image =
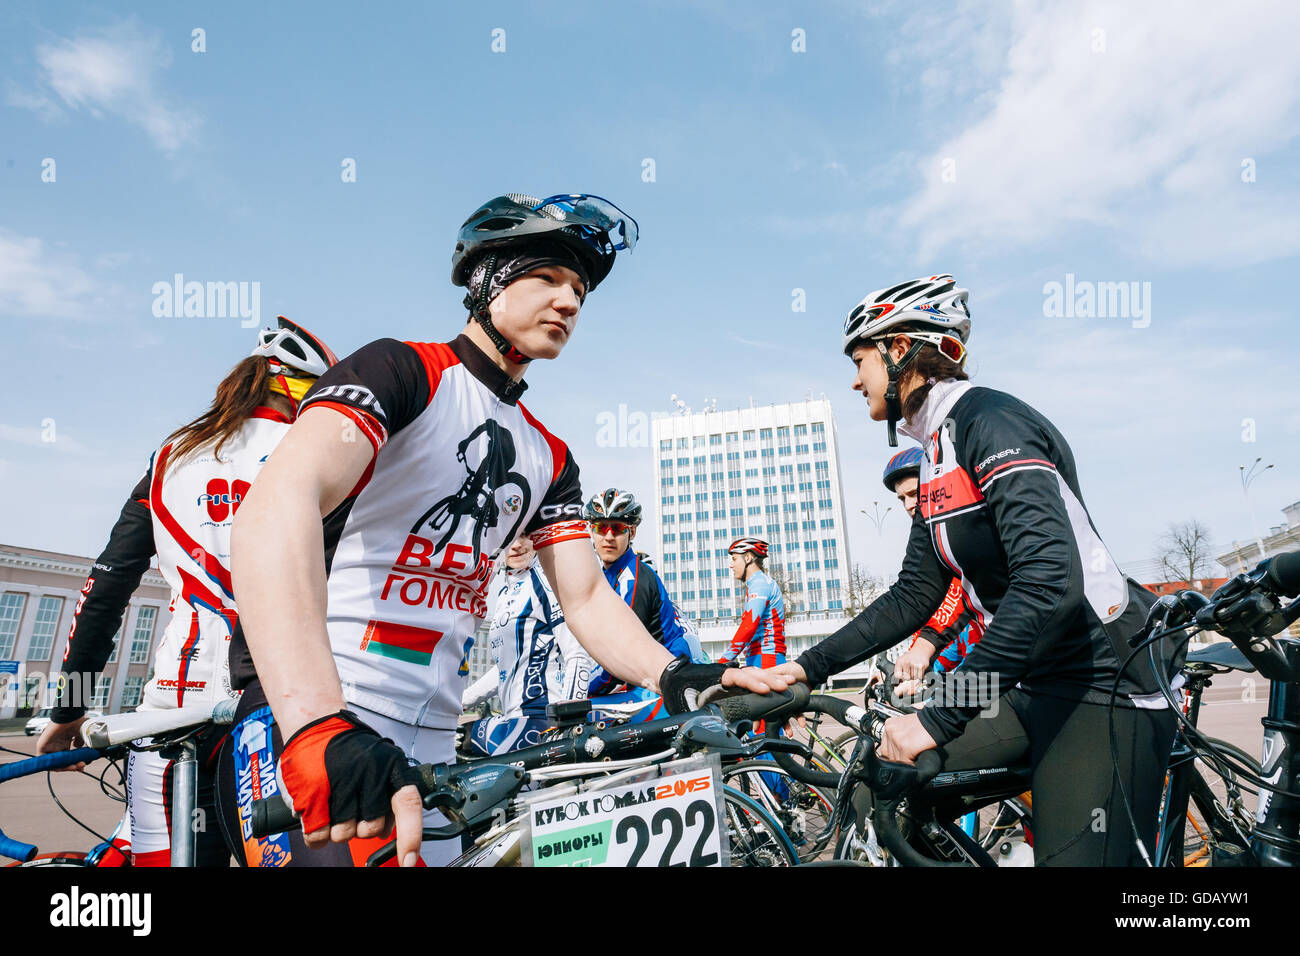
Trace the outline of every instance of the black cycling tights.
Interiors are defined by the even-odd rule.
[[[996,714],[972,719],[962,736],[946,745],[945,769],[958,770],[1011,765],[1028,755],[1032,771],[1032,808],[1035,866],[1143,866],[1115,777],[1111,755],[1107,707],[1013,690],[999,700]],[[1177,719],[1169,709],[1153,710],[1117,706],[1113,712],[1120,768],[1132,813],[1149,854],[1153,853],[1160,802]]]

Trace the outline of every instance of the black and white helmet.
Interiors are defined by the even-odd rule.
[[[273,365],[277,364],[290,372],[307,377],[320,377],[329,368],[338,363],[338,359],[324,342],[301,326],[283,316],[278,316],[276,329],[267,328],[259,332],[258,343],[249,355],[266,357]]]
[[[956,287],[953,275],[939,274],[908,281],[869,294],[861,300],[849,314],[843,327],[843,350],[848,356],[862,340],[876,337],[892,328],[903,325],[928,326],[942,333],[956,336],[964,346],[968,339],[971,325],[967,303],[968,290]]]
[[[584,509],[584,518],[589,522],[609,521],[618,522],[632,526],[639,526],[642,516],[642,507],[632,493],[615,488],[609,488],[604,491],[596,494],[588,501]]]

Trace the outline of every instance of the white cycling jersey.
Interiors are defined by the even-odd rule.
[[[324,406],[346,417],[352,440],[371,442],[376,455],[357,485],[324,522],[328,634],[346,701],[404,723],[451,731],[457,725],[475,625],[485,614],[494,558],[522,533],[530,535],[537,550],[567,540],[588,540],[577,466],[564,443],[550,434],[517,400],[523,389],[464,335],[447,344],[375,341],[342,360],[323,375],[302,402],[300,416]],[[236,687],[245,687],[257,676],[240,631],[231,655]]]
[[[232,688],[229,663],[230,640],[237,615],[230,578],[230,531],[236,510],[268,457],[290,427],[289,419],[270,408],[259,408],[224,445],[217,460],[212,443],[173,463],[171,443],[156,451],[141,486],[148,485],[146,504],[151,513],[158,568],[172,589],[172,617],[156,647],[152,680],[146,685],[141,710],[162,709],[213,702],[239,696]]]
[[[562,610],[538,562],[535,558],[530,566],[516,571],[503,566],[493,578],[494,601],[489,642],[496,666],[468,688],[461,698],[466,710],[497,694],[501,701],[503,718],[545,717],[549,703],[585,698],[593,662],[565,624]]]

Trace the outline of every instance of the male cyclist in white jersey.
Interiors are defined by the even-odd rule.
[[[453,256],[452,283],[468,287],[465,332],[448,344],[376,341],[345,359],[304,398],[304,410],[242,507],[234,529],[234,577],[249,658],[236,674],[246,687],[241,709],[251,741],[275,740],[279,777],[302,820],[306,847],[378,839],[396,822],[398,861],[415,866],[420,855],[421,806],[409,760],[450,761],[462,689],[465,651],[477,620],[484,615],[493,557],[522,532],[531,536],[573,633],[602,666],[641,685],[662,690],[670,705],[683,710],[691,690],[714,680],[754,690],[782,689],[788,681],[675,659],[657,643],[601,577],[583,517],[578,469],[568,449],[519,403],[529,361],[557,358],[572,335],[583,299],[611,270],[617,250],[634,246],[637,224],[609,202],[581,194],[541,200],[514,193],[486,202],[462,226]],[[274,793],[276,781],[258,766],[258,784]],[[277,548],[265,547],[267,529],[276,530]],[[348,865],[336,852],[321,863]],[[422,851],[436,862],[437,844]]]
[[[502,713],[474,721],[465,728],[464,752],[479,756],[500,754],[541,743],[543,733],[553,725],[546,712],[551,703],[585,698],[593,664],[569,630],[552,588],[543,574],[530,538],[523,534],[512,543],[493,579],[494,600],[489,641],[495,665],[462,693],[462,706],[466,711],[496,695],[501,701]]]

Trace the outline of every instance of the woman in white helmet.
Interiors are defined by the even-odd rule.
[[[1064,438],[1044,416],[1011,395],[971,385],[964,370],[970,323],[966,294],[949,275],[932,275],[871,293],[852,310],[844,326],[843,348],[858,370],[852,387],[867,400],[871,419],[888,423],[890,445],[896,444],[895,426],[922,445],[919,503],[899,581],[845,627],[779,670],[817,687],[829,676],[901,641],[926,622],[955,574],[979,639],[958,669],[940,677],[934,702],[916,714],[888,720],[879,753],[886,759],[911,762],[924,750],[940,746],[950,769],[996,765],[1026,748],[1033,770],[1035,853],[1039,865],[1126,865],[1139,861],[1124,794],[1141,840],[1150,847],[1175,722],[1146,659],[1121,669],[1130,652],[1125,639],[1139,629],[1154,597],[1121,573],[1094,527],[1083,503],[1072,453]],[[1113,716],[1119,754],[1117,786],[1109,748],[1112,688],[1117,686]],[[1169,675],[1179,662],[1167,659],[1158,665]]]
[[[74,617],[62,669],[60,699],[38,743],[38,752],[46,753],[74,747],[88,701],[75,698],[75,689],[95,687],[95,675],[104,667],[129,600],[154,556],[173,593],[172,618],[158,643],[140,711],[209,704],[238,696],[231,686],[228,652],[237,617],[229,574],[230,534],[235,512],[268,456],[288,430],[304,392],[337,360],[330,348],[305,329],[281,315],[276,328],[262,331],[253,352],[226,375],[206,413],[172,433],[152,456],[83,587]],[[170,792],[171,762],[155,751],[131,753],[127,776],[127,818],[113,843],[129,846],[134,866],[166,866],[170,864],[171,819],[165,796]],[[225,735],[214,728],[199,737],[199,805],[210,825],[196,831],[196,859],[199,865],[228,866],[230,855],[217,822],[214,800],[215,759]]]

